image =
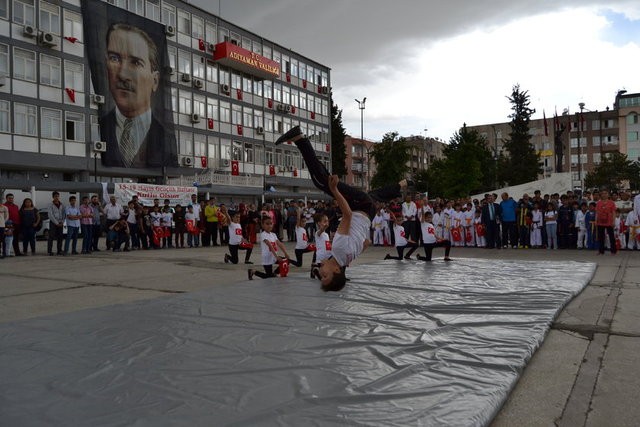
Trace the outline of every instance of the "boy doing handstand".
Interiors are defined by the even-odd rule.
[[[370,244],[369,235],[371,220],[375,215],[374,201],[388,201],[401,196],[402,189],[407,186],[407,181],[403,180],[399,183],[366,193],[339,181],[338,175],[330,175],[323,163],[316,156],[315,151],[309,139],[302,134],[300,127],[296,126],[276,140],[276,145],[289,141],[293,141],[300,151],[309,171],[312,180],[317,188],[336,199],[338,206],[342,213],[342,219],[335,234],[332,244],[331,257],[322,263],[319,268],[319,272],[323,291],[339,291],[345,286],[346,282],[345,270],[353,260],[359,256],[366,248]]]

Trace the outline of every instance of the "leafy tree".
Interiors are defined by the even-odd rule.
[[[456,198],[493,189],[495,182],[495,162],[490,151],[486,146],[484,138],[475,130],[470,130],[464,125],[450,140],[449,144],[445,147],[443,153],[445,158],[436,162],[429,168],[428,183],[430,193],[448,198]]]
[[[390,183],[398,182],[403,179],[408,171],[408,167],[406,164],[410,158],[409,147],[404,138],[398,138],[398,132],[389,132],[383,136],[382,142],[377,144],[373,145],[372,155],[376,163],[376,172],[371,181],[371,188],[376,188],[384,186]]]
[[[346,131],[342,123],[342,110],[339,110],[336,104],[335,105],[332,100],[331,114],[332,112],[331,133],[331,148],[332,158],[331,165],[332,173],[342,177],[346,175],[347,172],[346,167],[346,150],[344,142],[346,135]]]
[[[504,147],[508,155],[506,156],[501,165],[501,179],[511,185],[517,185],[528,182],[537,180],[539,174],[542,173],[542,165],[539,155],[530,141],[529,124],[531,116],[535,113],[535,109],[530,108],[530,97],[527,91],[522,91],[519,85],[514,85],[511,96],[507,97],[512,104],[511,108],[512,112],[509,116],[511,120],[510,124],[511,130],[509,137],[504,143]]]
[[[615,191],[622,187],[623,181],[629,181],[631,188],[640,189],[640,163],[629,160],[626,155],[618,152],[613,152],[603,156],[601,163],[591,172],[588,173],[585,178],[585,187],[590,188],[606,189],[610,191]]]

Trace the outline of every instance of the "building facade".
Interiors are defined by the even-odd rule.
[[[174,0],[92,0],[98,5],[88,12],[86,1],[0,0],[0,188],[22,188],[26,186],[47,189],[63,186],[80,190],[89,182],[139,182],[198,185],[205,191],[216,194],[261,197],[266,186],[276,188],[280,197],[295,197],[300,192],[312,195],[316,192],[295,146],[287,144],[275,148],[273,141],[292,126],[299,125],[310,138],[321,160],[330,168],[330,69],[325,66],[185,2]],[[99,81],[104,73],[102,61],[114,61],[112,51],[92,55],[95,45],[107,50],[106,27],[87,27],[88,13],[132,24],[152,35],[162,31],[161,37],[155,38],[162,67],[155,71],[155,84],[165,88],[167,95],[163,105],[153,107],[153,115],[160,108],[169,109],[163,125],[170,121],[176,145],[170,155],[175,161],[164,163],[109,164],[104,160],[114,144],[122,144],[123,136],[106,141],[104,120],[105,106],[119,106],[111,86]]]
[[[372,152],[374,146],[374,142],[368,140],[347,136],[344,141],[346,154],[345,163],[347,174],[344,181],[348,184],[366,191],[370,191],[370,182],[376,172],[376,164]]]
[[[622,92],[617,95],[612,108],[607,107],[602,111],[584,109],[571,113],[567,111],[557,117],[551,117],[531,120],[529,124],[532,144],[540,155],[543,163],[543,173],[540,178],[548,177],[553,172],[571,172],[573,188],[584,188],[584,179],[602,160],[608,153],[619,152],[626,155],[630,161],[640,161],[640,125],[638,117],[640,110],[640,94],[626,94]],[[469,127],[479,132],[496,158],[504,149],[504,141],[508,140],[511,129],[508,122]]]
[[[443,156],[444,143],[439,139],[420,136],[411,136],[404,138],[410,149],[409,153],[411,155],[407,164],[411,175],[414,176],[418,173],[426,170],[437,160],[443,159],[444,155]]]

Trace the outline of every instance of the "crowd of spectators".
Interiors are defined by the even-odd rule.
[[[486,194],[482,199],[430,200],[420,193],[377,206],[378,213],[372,222],[371,239],[375,246],[394,246],[394,236],[390,231],[395,220],[400,217],[407,234],[416,242],[420,241],[420,222],[426,212],[432,212],[437,238],[451,240],[453,246],[504,249],[508,248],[585,249],[637,250],[640,246],[640,196],[623,191],[616,193],[586,191],[581,197],[570,191],[565,194],[541,195],[539,190],[532,195],[524,194],[516,200],[510,194]],[[239,214],[243,238],[254,244],[260,229],[261,218],[268,216],[272,219],[274,233],[283,241],[296,241],[296,224],[304,223],[310,243],[315,235],[314,215],[325,214],[329,221],[329,236],[337,229],[341,215],[335,201],[292,201],[280,203],[226,205],[213,199],[199,201],[196,194],[192,194],[190,204],[171,206],[169,200],[154,199],[153,205],[145,206],[135,197],[123,206],[112,195],[104,205],[97,195],[83,197],[79,204],[74,195],[63,203],[58,192],[52,192],[52,201],[46,208],[49,225],[46,251],[49,256],[87,254],[102,250],[121,251],[208,247],[228,244],[231,218],[235,212]],[[5,202],[0,204],[0,256],[36,254],[36,234],[43,224],[43,218],[31,199],[26,198],[20,207],[13,203],[13,194],[7,194]],[[104,243],[101,250],[100,240],[104,235]],[[77,242],[82,235],[81,247]]]

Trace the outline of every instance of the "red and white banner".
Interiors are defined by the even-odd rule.
[[[240,175],[239,174],[239,161],[237,160],[232,160],[231,165],[231,175],[236,176]]]
[[[138,196],[138,200],[145,206],[153,206],[153,199],[159,199],[161,207],[165,199],[169,199],[171,207],[177,204],[184,206],[191,204],[191,194],[197,194],[197,187],[177,186],[169,186],[148,184],[130,183],[114,183],[115,188],[114,193],[117,200],[121,205],[125,205],[132,200],[133,196]]]

